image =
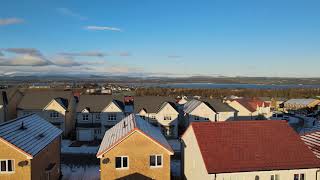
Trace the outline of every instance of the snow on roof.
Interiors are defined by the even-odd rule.
[[[306,134],[301,136],[301,138],[304,142],[309,148],[317,157],[318,158],[320,158],[320,131],[316,131],[316,132]]]
[[[128,116],[127,116],[113,127],[107,131],[106,132],[103,139],[98,152],[96,157],[98,157],[105,153],[111,149],[119,143],[130,134],[135,131],[137,130],[141,132],[169,151],[173,154],[173,151],[171,147],[159,129],[153,126],[149,123],[137,115],[132,114]]]
[[[315,101],[317,100],[315,99],[291,99],[287,101],[286,100],[285,104],[297,104],[306,106]]]
[[[56,138],[61,135],[62,131],[51,124],[47,121],[35,114],[31,114],[26,116],[19,118],[0,124],[0,138],[22,151],[32,158],[36,155]]]
[[[190,113],[203,102],[195,99],[194,99],[190,101],[185,104],[183,109],[185,113]]]

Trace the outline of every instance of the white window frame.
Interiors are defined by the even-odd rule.
[[[15,173],[15,160],[13,159],[0,159],[0,174],[10,174]],[[6,167],[6,171],[1,171],[1,162],[3,161],[7,162],[5,163]],[[8,161],[11,161],[12,163],[12,171],[8,171]]]
[[[59,118],[59,112],[53,111],[51,111],[50,114],[50,118],[56,119]]]
[[[150,168],[162,168],[163,166],[163,155],[161,154],[153,154],[149,156],[149,164]],[[151,157],[151,156],[155,156],[155,166],[152,166],[151,163],[151,159],[150,161]],[[161,165],[157,165],[157,161],[160,156],[161,158]]]
[[[82,114],[82,121],[89,121],[89,114]],[[86,117],[86,118],[85,119],[85,117]]]
[[[100,113],[98,113],[95,115],[95,119],[99,121],[101,120],[101,116]]]
[[[304,173],[294,173],[294,175],[298,175],[298,180],[301,180],[302,180],[300,175],[304,175],[304,179],[303,180],[304,180],[306,180],[306,174]],[[293,180],[295,180],[294,177],[293,175]]]
[[[129,169],[129,157],[127,156],[116,156],[115,159],[115,169],[118,170],[122,170]],[[121,167],[119,168],[116,167],[116,158],[121,158]],[[127,167],[123,167],[123,158],[127,158]]]
[[[109,113],[108,116],[108,121],[117,121],[117,114],[113,113]]]
[[[156,120],[156,116],[155,115],[151,115],[151,119],[154,120]]]
[[[270,176],[270,180],[272,180],[272,176],[273,178],[273,180],[280,180],[280,175],[278,174],[273,174]],[[276,178],[277,176],[278,178],[279,179]]]
[[[171,121],[172,119],[173,118],[169,115],[164,115],[164,121]]]

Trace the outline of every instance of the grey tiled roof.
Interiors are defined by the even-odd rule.
[[[134,97],[134,111],[135,113],[139,113],[142,109],[144,109],[149,113],[157,113],[163,106],[165,102],[169,102],[173,107],[173,108],[177,108],[175,106],[175,99],[170,97],[158,96],[136,96],[138,97]]]
[[[210,108],[214,111],[218,113],[221,112],[235,112],[237,111],[228,105],[224,103],[217,99],[204,99],[200,100],[194,99],[192,100],[187,102],[184,106],[184,112],[186,113],[190,113],[203,102],[204,103]]]
[[[19,118],[0,124],[0,138],[1,138],[28,154],[32,157],[36,156],[39,152],[47,146],[55,139],[62,134],[62,131],[51,124],[37,115],[33,114]]]
[[[88,110],[89,108],[90,112],[100,112],[109,105],[112,101],[122,110],[124,110],[124,106],[121,97],[119,97],[108,95],[81,95],[79,99],[79,102],[77,106],[77,112],[81,112],[82,110],[87,108]]]
[[[34,110],[43,109],[54,99],[56,99],[58,103],[61,103],[62,107],[69,108],[64,106],[68,106],[69,102],[72,100],[73,96],[73,95],[72,91],[55,91],[49,90],[51,91],[32,91],[26,92],[18,106],[19,109],[25,109]]]
[[[132,132],[138,129],[153,140],[155,141],[172,153],[173,151],[171,147],[159,129],[153,126],[149,123],[137,115],[132,114],[126,117],[106,132],[103,139],[98,152],[96,157],[98,157],[109,150],[120,141]]]

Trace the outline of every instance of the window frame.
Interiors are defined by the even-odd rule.
[[[298,179],[297,180],[306,180],[306,176],[305,173],[295,173],[293,177],[294,180],[295,180],[295,176],[298,175]],[[301,177],[303,174],[303,179]]]
[[[59,118],[60,116],[59,117],[59,112],[55,111],[51,111],[50,114],[50,118],[55,119]]]
[[[129,169],[129,156],[116,156],[115,159],[115,169],[118,170],[125,170]],[[116,165],[116,160],[117,158],[121,158],[121,167],[117,168]],[[123,167],[123,159],[126,158],[127,158],[127,167]]]
[[[10,174],[15,173],[15,160],[13,159],[0,159],[0,174]],[[2,171],[1,168],[1,162],[5,161],[3,162],[5,162],[6,170],[7,171]],[[8,162],[11,161],[11,165],[12,171],[8,171],[9,168],[7,167],[9,167]]]
[[[108,121],[113,121],[111,122],[117,121],[117,114],[115,113],[109,113],[108,116]],[[109,117],[114,117],[112,118]]]
[[[194,116],[194,120],[196,121],[200,121],[200,117],[198,116]]]
[[[171,121],[172,119],[171,115],[164,115],[163,120],[166,121]]]
[[[271,174],[270,179],[270,180],[280,180],[280,175],[278,174]],[[274,179],[272,179],[272,178],[273,178]]]
[[[149,167],[152,168],[162,168],[163,166],[163,154],[151,154],[149,157]],[[155,158],[155,166],[152,166],[151,163],[151,157],[154,156]],[[161,165],[157,165],[157,161],[160,156],[161,158]]]
[[[82,115],[82,121],[89,121],[89,114],[85,113],[83,114]],[[86,117],[86,118],[85,119],[85,117]]]

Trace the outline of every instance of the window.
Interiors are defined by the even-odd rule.
[[[205,117],[207,118],[204,118],[205,121],[209,121],[209,118]]]
[[[116,169],[124,169],[129,167],[129,160],[127,156],[119,156],[121,157],[116,157],[115,160],[115,165]]]
[[[55,111],[51,112],[50,113],[50,118],[59,118],[59,113]]]
[[[162,155],[151,155],[150,158],[150,167],[162,167],[162,159],[163,161]]]
[[[305,174],[294,174],[294,180],[305,180]]]
[[[111,121],[116,121],[117,119],[117,118],[116,114],[109,114],[108,116],[108,120]]]
[[[100,120],[100,114],[96,114],[96,120]]]
[[[99,135],[100,133],[101,135],[101,129],[96,129],[95,128],[94,133]]]
[[[14,172],[14,160],[0,160],[0,173],[9,173]]]
[[[151,118],[152,120],[156,120],[156,116],[154,115],[152,115]]]
[[[171,117],[172,116],[164,116],[164,120],[172,120]]]
[[[199,121],[200,119],[197,115],[196,117],[195,115],[194,120]]]
[[[89,119],[89,115],[88,114],[84,114],[82,115],[83,121],[88,121]]]
[[[275,175],[271,175],[271,180],[280,180],[279,175],[277,174],[273,174]]]

